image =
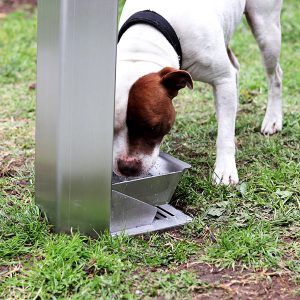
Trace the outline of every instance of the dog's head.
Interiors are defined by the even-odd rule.
[[[127,108],[124,113],[124,107],[116,105],[115,123],[114,152],[114,156],[113,169],[116,174],[126,176],[136,176],[145,175],[154,164],[159,154],[159,148],[164,136],[170,131],[175,119],[176,114],[172,103],[172,99],[177,96],[179,90],[185,87],[193,88],[193,84],[192,79],[189,73],[185,71],[167,67],[158,72],[148,74],[136,80],[130,88],[126,95],[122,95],[117,89],[117,97],[128,97]]]

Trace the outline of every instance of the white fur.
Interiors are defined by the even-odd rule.
[[[235,121],[238,99],[238,63],[232,52],[228,56],[227,49],[229,41],[245,10],[253,32],[261,51],[269,82],[269,99],[266,114],[262,126],[262,133],[271,135],[282,128],[281,82],[282,74],[279,64],[280,44],[280,11],[282,0],[184,0],[127,0],[120,21],[120,26],[134,13],[141,10],[150,9],[164,16],[174,28],[180,40],[183,54],[183,64],[182,68],[190,73],[194,80],[198,80],[212,84],[214,91],[218,126],[216,166],[213,177],[216,183],[235,184],[239,181],[235,161],[235,145],[234,141]],[[166,66],[179,68],[177,54],[163,35],[151,26],[138,24],[126,31],[118,44],[115,121],[114,170],[118,158],[127,156],[126,113],[129,88],[139,77],[152,72],[156,72]],[[158,150],[151,155],[143,158],[143,170],[149,168],[155,161],[158,154]]]

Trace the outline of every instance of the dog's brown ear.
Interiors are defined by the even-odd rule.
[[[161,77],[162,77],[161,82],[161,83],[167,90],[171,98],[173,98],[177,96],[179,90],[186,87],[186,85],[189,89],[193,89],[193,83],[191,75],[186,71],[173,68],[169,67],[166,67],[159,72]]]

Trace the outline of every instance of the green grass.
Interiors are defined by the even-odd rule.
[[[255,267],[257,266],[276,267],[281,257],[280,249],[278,243],[278,234],[272,231],[272,229],[269,223],[262,223],[257,225],[252,224],[244,228],[233,226],[227,227],[219,233],[217,235],[216,242],[208,245],[207,250],[207,257],[203,260],[212,261],[216,264],[220,264],[223,266],[234,267],[236,262],[239,262],[248,266]]]
[[[300,85],[300,47],[298,38],[300,34],[300,6],[296,0],[285,0],[282,16],[283,44],[281,62],[284,73],[284,128],[281,133],[270,137],[263,137],[259,132],[266,105],[267,86],[258,49],[245,22],[240,25],[231,45],[241,64],[240,83],[240,104],[236,126],[237,162],[241,183],[235,187],[215,186],[211,179],[215,157],[216,123],[211,88],[201,83],[196,83],[193,92],[183,92],[175,101],[177,120],[171,134],[164,142],[164,150],[191,164],[192,168],[183,177],[172,200],[173,204],[195,217],[193,222],[175,232],[159,233],[138,237],[123,236],[112,238],[106,233],[95,241],[76,233],[71,236],[53,233],[51,225],[43,218],[34,201],[34,147],[35,91],[29,88],[35,82],[36,41],[36,15],[21,11],[0,19],[0,299],[147,299],[162,295],[167,299],[187,299],[197,294],[208,293],[219,284],[203,282],[197,269],[187,267],[187,263],[202,263],[221,268],[245,268],[258,271],[269,269],[279,273],[289,271],[290,280],[300,283],[300,109],[299,103]]]

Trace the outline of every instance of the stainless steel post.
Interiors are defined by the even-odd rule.
[[[112,155],[115,76],[116,38],[117,34],[117,0],[38,0],[38,46],[36,146],[36,200],[46,213],[49,219],[54,225],[56,231],[64,231],[69,232],[73,228],[88,234],[95,234],[110,227]]]

